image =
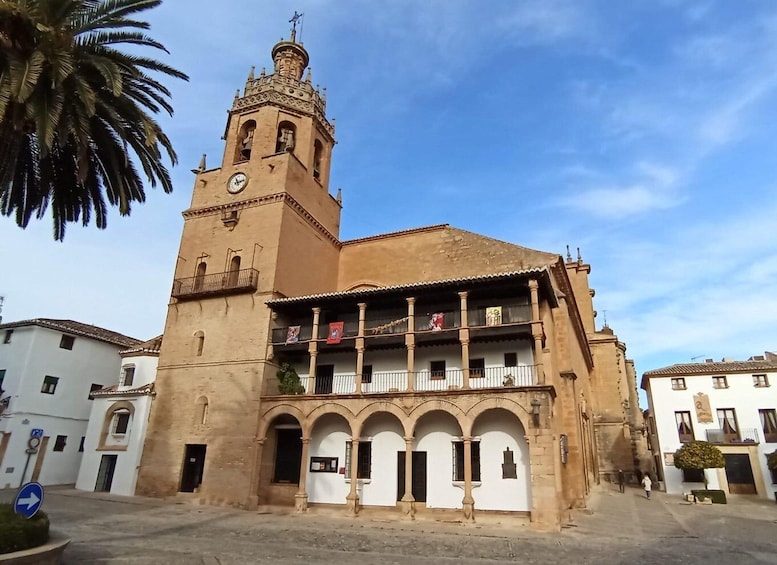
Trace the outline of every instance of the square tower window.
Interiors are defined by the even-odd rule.
[[[49,394],[54,394],[58,383],[59,379],[58,377],[50,376],[45,376],[41,390],[42,393]]]
[[[123,368],[122,381],[122,386],[131,386],[134,381],[135,366],[128,366]]]
[[[61,349],[72,350],[74,345],[75,337],[68,335],[62,335],[59,346]]]

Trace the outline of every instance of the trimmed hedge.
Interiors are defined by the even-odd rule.
[[[11,504],[0,504],[0,554],[14,552],[41,546],[49,541],[49,518],[44,512],[38,511],[30,520],[23,516],[15,514]]]

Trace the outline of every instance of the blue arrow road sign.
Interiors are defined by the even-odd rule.
[[[35,437],[42,438],[44,434],[44,430],[42,429],[35,428],[31,430],[31,437]]]
[[[36,514],[42,504],[44,493],[42,485],[36,482],[26,483],[19,491],[14,502],[14,513],[23,515],[27,518],[30,518]]]

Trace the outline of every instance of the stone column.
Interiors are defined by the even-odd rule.
[[[535,384],[541,385],[545,384],[545,378],[542,360],[542,341],[543,329],[540,314],[538,292],[538,282],[534,279],[529,280],[529,286],[531,298],[532,318],[532,334],[534,341],[534,357],[536,376],[536,380]]]
[[[248,510],[256,510],[258,507],[258,497],[261,463],[263,452],[263,448],[266,438],[255,438],[254,443],[255,444],[253,456],[251,476],[251,481],[249,487],[249,495],[246,506]]]
[[[354,517],[358,515],[359,509],[359,496],[357,491],[358,479],[358,460],[359,438],[353,438],[351,447],[350,478],[350,491],[347,497],[346,509],[347,515]]]
[[[472,495],[472,461],[471,450],[472,438],[468,436],[463,437],[464,457],[464,497],[462,502],[463,506],[463,514],[466,522],[474,522],[474,499]]]
[[[468,292],[459,292],[460,302],[460,323],[459,336],[461,347],[461,363],[463,375],[463,389],[470,389],[469,352],[469,338],[468,315]]]
[[[409,296],[406,300],[408,304],[408,322],[406,337],[407,359],[407,391],[414,391],[415,361],[414,353],[415,347],[415,338],[414,334],[415,328],[415,316],[414,312],[415,298]]]
[[[319,328],[320,308],[316,307],[312,309],[313,313],[313,323],[312,327],[311,340],[309,344],[309,353],[310,357],[309,364],[309,371],[308,386],[305,394],[314,394],[315,390],[315,382],[318,344],[317,343]]]
[[[308,496],[306,490],[306,481],[308,465],[310,437],[301,437],[302,447],[302,451],[300,467],[300,472],[298,492],[295,495],[295,511],[299,513],[307,511],[308,505]]]
[[[558,457],[552,431],[548,428],[541,428],[533,427],[531,431],[527,436],[529,443],[531,474],[531,526],[534,531],[560,531],[561,518],[560,493],[557,488],[556,475],[556,461]]]
[[[404,515],[410,519],[414,519],[415,511],[415,500],[412,491],[412,449],[413,437],[405,437],[406,450],[405,463],[405,491],[401,501],[401,508]]]
[[[357,359],[356,364],[356,394],[362,394],[362,378],[364,355],[364,335],[365,323],[366,303],[358,303],[359,311],[358,334],[356,341]]]

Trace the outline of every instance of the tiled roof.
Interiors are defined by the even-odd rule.
[[[142,396],[155,394],[155,387],[153,382],[136,388],[118,390],[119,389],[118,385],[113,385],[91,392],[90,396],[94,398],[105,397],[132,396]]]
[[[732,361],[676,364],[670,366],[643,372],[644,377],[678,376],[691,375],[708,375],[730,373],[755,372],[764,371],[773,371],[777,370],[777,360],[767,361],[768,360],[759,361]]]
[[[26,320],[4,324],[0,324],[0,329],[9,329],[33,325],[42,327],[71,334],[90,338],[124,347],[134,347],[141,343],[140,340],[115,332],[99,327],[70,320],[39,318]]]
[[[407,235],[415,233],[419,233],[438,230],[449,227],[449,224],[435,224],[437,225],[426,226],[384,233],[355,239],[351,240],[347,240],[342,242],[343,245],[349,245],[361,243],[374,240],[385,239]]]
[[[122,355],[125,355],[138,353],[159,354],[161,347],[163,336],[160,335],[156,337],[141,343],[129,349],[118,352]]]
[[[324,299],[367,296],[392,292],[400,290],[439,286],[445,284],[458,283],[483,282],[511,278],[522,275],[533,274],[548,272],[547,267],[534,267],[523,270],[466,277],[433,281],[423,281],[398,285],[369,288],[362,288],[354,290],[317,294],[295,297],[280,298],[267,301],[270,306]]]

